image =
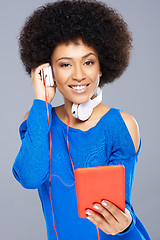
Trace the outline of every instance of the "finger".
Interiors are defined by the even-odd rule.
[[[44,68],[49,66],[49,63],[47,63],[39,65],[37,68],[31,70],[32,83],[33,85],[37,83],[38,83],[42,86],[43,86],[42,81],[39,80],[42,80],[41,74],[41,70]]]
[[[111,233],[115,232],[115,231],[109,223],[105,220],[103,216],[93,211],[89,210],[86,211],[87,217],[87,219],[91,221],[93,223],[99,228],[107,234],[111,234]]]
[[[48,67],[49,67],[50,64],[49,63],[46,63],[42,64],[35,68],[31,70],[31,74],[35,74],[33,73],[38,74],[39,74],[42,69]]]
[[[122,212],[123,213],[122,217],[123,216],[120,220],[120,221],[117,220],[114,215],[101,205],[97,203],[95,205],[94,203],[94,208],[99,211],[109,225],[109,228],[107,227],[108,230],[112,232],[109,234],[115,234],[121,232],[125,229],[131,224],[132,220],[132,218],[129,211],[126,209],[127,214],[125,214]],[[121,210],[118,209],[118,211],[122,211]],[[105,226],[107,226],[106,224]]]
[[[40,65],[36,68],[36,70],[40,70],[44,68],[49,67],[50,64],[49,63],[45,63]]]
[[[49,67],[50,64],[48,63],[44,63],[46,64],[43,64],[39,66],[35,69],[35,73],[39,73],[40,75],[41,70],[44,68]]]
[[[116,206],[110,202],[105,200],[102,201],[102,206],[109,212],[110,212],[111,215],[119,222],[123,221],[124,220],[125,222],[126,217],[124,212],[123,212]]]
[[[105,210],[108,210],[114,217],[117,221],[115,223],[112,218],[107,218],[107,220],[110,224],[114,224],[114,228],[119,232],[121,232],[125,229],[130,225],[132,221],[132,217],[128,209],[125,209],[125,212],[121,211],[120,209],[110,202],[106,201],[102,201],[103,207],[105,202],[106,204],[107,202],[107,206],[105,203],[105,208],[108,208]]]
[[[114,228],[118,228],[119,223],[115,217],[113,216],[111,212],[110,212],[105,208],[101,205],[97,203],[96,205],[95,203],[93,207],[101,213],[101,214],[104,218],[110,225],[114,226]]]

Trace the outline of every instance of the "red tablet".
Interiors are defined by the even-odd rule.
[[[85,209],[91,209],[98,212],[98,210],[93,209],[93,204],[96,203],[101,203],[102,200],[107,200],[111,202],[117,206],[117,207],[123,211],[125,210],[125,170],[124,166],[120,165],[113,165],[109,166],[90,167],[86,168],[79,168],[75,170],[75,181],[77,198],[78,210],[79,217],[83,218],[87,218],[86,217]]]

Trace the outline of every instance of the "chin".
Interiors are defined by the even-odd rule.
[[[80,104],[86,103],[90,98],[91,97],[83,97],[85,98],[80,97],[78,98],[76,98],[74,102],[73,100],[73,103]]]

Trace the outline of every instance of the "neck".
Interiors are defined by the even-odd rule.
[[[71,125],[74,125],[80,122],[82,122],[78,119],[77,119],[71,115],[72,111],[71,112],[72,108],[72,103],[65,100],[64,101],[64,118],[66,121],[67,122],[69,117],[70,117],[70,121],[69,119]]]

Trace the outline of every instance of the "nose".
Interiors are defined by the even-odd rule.
[[[85,79],[85,74],[81,66],[77,65],[74,67],[73,73],[72,76],[73,81],[74,80],[81,81]]]

